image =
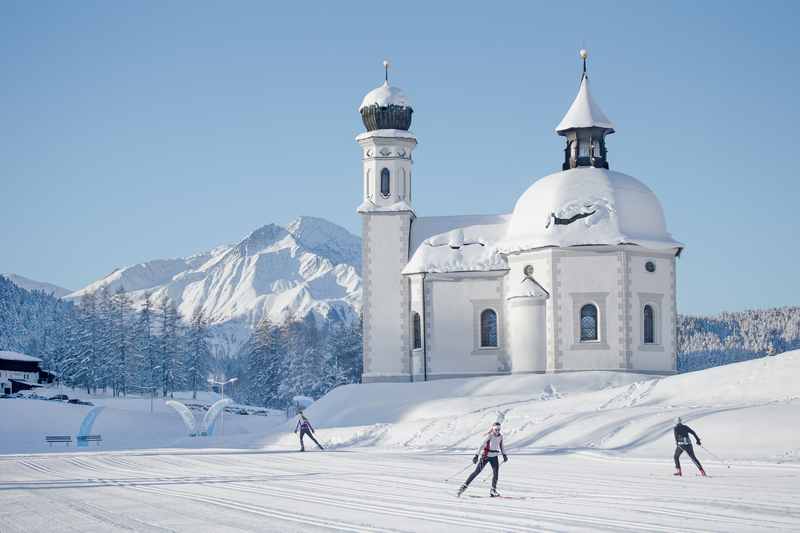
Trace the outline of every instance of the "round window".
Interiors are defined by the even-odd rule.
[[[651,273],[655,272],[656,268],[655,263],[651,261],[647,261],[645,265],[645,267],[646,271]]]
[[[529,278],[533,276],[534,270],[533,266],[529,264],[525,266],[523,271],[525,276]]]

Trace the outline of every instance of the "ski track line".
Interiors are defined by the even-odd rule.
[[[186,499],[200,503],[205,503],[246,513],[254,514],[301,524],[336,530],[360,532],[365,531],[391,533],[391,530],[364,525],[358,525],[345,522],[316,518],[294,512],[290,513],[219,497],[206,496],[175,490],[164,490],[151,487],[134,487],[130,489],[165,496]]]
[[[641,484],[642,491],[638,488],[639,484],[624,489],[619,483],[609,483],[596,478],[585,477],[577,484],[599,488],[614,488],[614,499],[626,498],[632,501],[648,500],[648,496],[641,496],[648,489],[652,489],[652,485]],[[514,481],[508,483],[509,487],[519,492],[518,487],[523,487],[525,491],[537,490],[546,491],[551,480],[547,479],[540,485]],[[754,502],[750,508],[756,512],[764,508],[770,508],[777,513],[785,514],[787,510],[786,505],[773,505],[768,502]],[[745,502],[739,499],[722,496],[714,499],[702,498],[706,504],[716,505],[725,502],[738,506]],[[574,498],[582,498],[591,500],[598,499],[606,499],[604,489],[590,495],[575,494]],[[674,499],[674,503],[685,506],[686,500]]]
[[[548,511],[539,509],[527,510],[504,506],[503,511],[504,515],[514,515],[520,519],[540,519],[546,517],[551,519],[553,524],[561,525],[565,522],[571,522],[578,525],[588,525],[596,527],[599,522],[615,531],[620,529],[625,530],[635,529],[645,531],[674,531],[674,526],[655,525],[647,523],[618,520],[596,516],[587,517],[563,511]],[[344,489],[340,487],[336,487],[337,494],[347,492],[354,496],[363,496],[363,492],[355,492],[351,489]],[[700,530],[682,527],[684,531],[705,532],[704,528]],[[504,524],[499,528],[503,531],[509,531],[511,526]],[[392,479],[391,484],[396,486],[398,480]],[[381,484],[375,489],[385,488],[386,484]],[[456,510],[452,505],[448,505],[446,509]],[[360,486],[370,485],[362,480]],[[395,501],[403,497],[395,496]],[[490,504],[486,505],[496,506],[495,502]],[[537,501],[534,496],[531,501]],[[525,529],[530,531],[530,526]],[[437,495],[442,493],[437,491]],[[484,529],[488,526],[483,525]]]
[[[438,516],[428,511],[414,511],[405,507],[390,507],[384,499],[379,503],[362,504],[363,499],[351,498],[342,498],[342,491],[340,490],[330,496],[322,496],[305,491],[291,490],[283,488],[273,490],[239,485],[224,488],[234,488],[238,491],[270,496],[275,496],[302,502],[312,502],[347,509],[352,509],[405,518],[419,519],[425,522],[436,522],[474,528],[478,530],[505,531],[531,531],[532,527],[507,524],[497,525],[487,524],[484,518],[480,517],[473,519],[457,514],[454,509],[447,508],[448,516]],[[359,492],[353,496],[363,497],[365,492]],[[444,509],[440,506],[439,510],[440,514]],[[463,508],[459,508],[460,513],[464,512]]]
[[[169,489],[156,489],[149,484],[191,484],[210,487],[225,484],[224,489],[262,494],[309,502],[309,493],[297,491],[298,484],[305,486],[313,478],[318,488],[324,486],[331,496],[316,495],[319,504],[353,508],[331,498],[342,494],[363,499],[364,492],[331,484],[333,477],[353,476],[353,466],[363,465],[363,460],[350,461],[348,457],[335,463],[316,464],[323,459],[313,456],[312,462],[289,455],[275,454],[267,463],[239,454],[231,456],[195,455],[150,456],[153,463],[139,465],[113,454],[87,457],[60,457],[55,465],[44,466],[38,462],[39,457],[15,458],[15,463],[29,471],[50,476],[77,473],[97,476],[110,470],[138,474],[137,478],[115,479],[100,477],[62,481],[156,491],[170,495]],[[649,497],[654,487],[652,477],[628,475],[612,483],[599,474],[570,472],[570,482],[596,489],[592,495],[569,492],[557,499],[571,500],[629,511],[633,508],[646,513],[672,518],[681,523],[689,519],[708,521],[711,527],[725,525],[761,529],[790,528],[798,523],[774,519],[800,517],[800,508],[790,499],[783,505],[755,501],[724,495],[712,498],[693,495],[708,481],[689,483],[682,479],[679,485],[662,480],[656,488],[670,487],[665,499],[663,492]],[[463,506],[447,503],[442,495],[441,482],[429,477],[423,479],[391,474],[363,479],[359,474],[353,482],[363,489],[371,486],[382,492],[388,487],[407,487],[416,495],[423,489],[427,498],[433,495],[432,506],[448,513],[463,512]],[[563,527],[568,522],[580,527],[619,529],[675,530],[666,526],[645,525],[638,522],[589,518],[566,512],[518,509],[511,505],[502,505],[503,512],[512,514],[522,519],[551,519],[554,525]],[[563,478],[545,470],[536,483],[515,480],[505,484],[515,495],[520,487],[534,491],[533,500],[554,500],[540,494],[553,493],[551,482],[563,482]],[[416,468],[416,456],[409,456],[405,462],[392,461],[380,455],[359,454],[360,459],[368,458],[371,467],[408,472],[407,463]],[[413,498],[389,493],[390,501],[381,501],[384,514],[417,518],[408,515]],[[737,477],[735,484],[727,483],[723,488],[745,493],[752,488],[751,477]],[[302,476],[285,488],[261,488],[265,482],[279,487],[289,481],[290,476]],[[789,488],[773,487],[771,491],[790,498]],[[88,515],[104,513],[100,508],[77,511]],[[496,508],[499,503],[486,501],[480,509]],[[208,475],[185,475],[198,469],[208,471]],[[244,504],[268,513],[285,512]],[[614,497],[604,495],[606,487],[614,489]],[[679,498],[677,491],[688,490],[686,499]],[[686,505],[699,505],[702,509],[688,510]],[[227,499],[228,507],[242,503]],[[660,506],[643,505],[655,499]],[[365,511],[381,513],[379,509],[366,507]],[[137,483],[148,483],[147,488],[133,486]],[[314,472],[298,472],[298,467]],[[219,475],[214,472],[224,471],[229,475]],[[191,498],[185,491],[181,497]],[[753,471],[755,479],[761,473]],[[443,517],[444,523],[454,523]],[[276,473],[276,462],[281,468]],[[512,531],[511,526],[501,530]],[[462,526],[476,527],[471,523]],[[31,483],[47,481],[39,479]],[[710,487],[718,487],[709,481]]]
[[[672,531],[674,528],[667,526],[655,526],[648,524],[595,517],[589,518],[570,514],[570,521],[583,525],[586,524],[594,524],[601,522],[614,528],[631,529],[639,529],[647,531],[652,531],[656,530],[665,531]],[[506,514],[516,514],[520,519],[540,518],[546,515],[554,519],[555,524],[560,523],[558,519],[563,520],[565,513],[559,512],[539,511],[541,510],[530,511],[508,508],[503,507]],[[397,486],[398,483],[403,484],[400,479],[392,478],[383,483],[378,483],[376,479],[371,478],[358,481],[360,486],[364,487],[370,485],[374,486],[378,490],[385,489],[385,486]],[[346,492],[356,497],[363,496],[363,492],[358,492],[351,489],[345,489],[341,487],[335,487],[334,490],[339,494]],[[410,483],[404,483],[416,489],[420,487],[431,488],[427,486],[413,481]],[[440,494],[439,490],[435,493]],[[401,497],[395,497],[396,500]],[[507,526],[504,530],[508,530]]]
[[[56,504],[88,518],[106,527],[110,526],[118,530],[148,533],[176,533],[171,529],[165,528],[125,515],[109,511],[84,501],[77,501],[73,499],[57,498],[45,495],[42,496],[49,501],[51,505]],[[134,523],[133,528],[130,523]]]
[[[760,526],[765,520],[780,527],[786,527],[787,523],[775,521],[773,516],[768,519],[764,517],[758,520],[752,518],[764,512],[759,503],[752,506],[741,506],[741,500],[724,499],[734,505],[722,505],[722,499],[704,499],[710,510],[688,511],[683,507],[687,504],[686,500],[671,499],[666,502],[671,512],[665,512],[656,507],[648,506],[654,514],[673,515],[717,522],[732,522],[738,525],[749,522]],[[603,500],[607,506],[629,510],[632,506],[621,504],[618,500],[623,499],[628,502],[634,502],[638,507],[643,502],[652,501],[652,497],[642,496],[640,491],[635,497],[629,493],[625,496],[615,493],[615,498],[604,497],[600,494],[596,494],[583,496],[576,493],[560,496],[556,499],[567,500],[583,500],[590,504]],[[512,483],[508,485],[514,494],[530,494],[533,501],[545,499],[552,502],[553,498],[542,498],[534,495],[551,492],[547,485],[538,486],[534,485],[534,491],[521,492],[513,488],[520,484]],[[769,515],[778,515],[785,517],[788,511],[793,514],[786,506],[771,506]],[[410,485],[416,487],[425,486],[420,483],[411,482]],[[398,480],[393,479],[391,485],[403,484]],[[620,484],[613,484],[618,492]],[[741,513],[750,514],[742,517]],[[726,508],[732,512],[725,513]]]
[[[397,516],[405,516],[411,518],[419,518],[423,520],[430,520],[430,516],[425,514],[394,509],[390,509],[377,506],[360,506],[361,509],[367,511],[382,512],[385,514],[393,514]],[[262,481],[262,479],[244,479],[237,483],[237,487],[246,491],[280,497],[285,496],[284,492],[254,489],[240,484],[255,481]],[[351,500],[351,505],[343,505],[335,499],[317,497],[315,500],[319,503],[347,508],[354,508],[354,505],[358,505],[359,501]],[[223,478],[211,476],[195,478],[198,483],[211,485],[223,481]],[[479,529],[482,527],[485,528],[483,521],[466,521],[460,520],[462,525]],[[312,501],[307,492],[300,493],[294,491],[295,496],[293,499],[300,501]],[[449,523],[453,523],[453,519],[447,520],[443,519],[439,522]],[[499,531],[510,531],[509,527],[504,527]],[[530,531],[531,527],[526,527],[523,531]],[[358,493],[358,496],[363,496],[363,493]],[[181,476],[180,480],[187,480]],[[272,482],[275,479],[267,479]],[[333,487],[334,492],[338,489]]]
[[[50,475],[52,473],[48,469],[38,464],[31,461],[20,460],[18,463],[38,473]]]

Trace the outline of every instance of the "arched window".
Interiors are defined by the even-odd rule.
[[[598,316],[597,307],[592,304],[587,304],[582,306],[580,312],[580,341],[594,341],[598,340]]]
[[[643,320],[644,342],[646,344],[655,344],[655,335],[654,312],[651,305],[645,305],[643,312]]]
[[[413,329],[413,349],[422,349],[421,326],[421,321],[419,313],[413,311],[412,315]]]
[[[383,168],[381,172],[380,191],[383,197],[388,197],[390,194],[390,173],[388,168]]]
[[[480,347],[498,347],[498,338],[497,315],[495,311],[491,309],[484,309],[480,315]]]

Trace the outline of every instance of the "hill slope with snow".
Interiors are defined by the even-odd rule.
[[[57,298],[61,298],[66,296],[73,291],[50,283],[38,281],[13,273],[2,273],[1,275],[16,285],[16,286],[29,291],[39,291]]]
[[[800,350],[779,355],[700,371],[660,378],[625,373],[595,372],[448,380],[423,383],[348,385],[333,390],[306,411],[329,446],[438,451],[470,451],[478,446],[482,434],[497,418],[503,421],[507,447],[517,453],[558,453],[587,452],[617,455],[669,456],[674,448],[672,432],[674,417],[681,416],[716,453],[735,459],[800,462],[800,432],[796,431],[800,413]],[[270,446],[287,446],[293,438],[285,435],[265,442]]]
[[[246,341],[255,325],[265,316],[279,324],[290,318],[302,318],[311,313],[324,320],[351,320],[359,315],[361,298],[361,240],[338,226],[319,218],[301,217],[284,227],[272,224],[261,227],[234,245],[225,245],[185,258],[154,260],[116,270],[107,276],[67,296],[72,301],[105,288],[113,292],[122,287],[139,307],[149,292],[154,302],[166,297],[175,302],[181,315],[188,320],[196,310],[202,309],[209,320],[221,355],[231,354]]]

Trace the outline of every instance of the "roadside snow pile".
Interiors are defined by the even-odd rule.
[[[585,452],[647,456],[669,456],[674,448],[672,430],[674,417],[680,416],[701,435],[703,443],[719,455],[733,459],[800,462],[800,432],[796,431],[800,413],[800,350],[776,356],[691,373],[660,378],[614,372],[592,372],[434,381],[425,383],[352,385],[338,388],[315,403],[306,413],[318,429],[322,442],[330,447],[377,447],[388,449],[472,451],[492,421],[503,418],[507,447],[517,453],[560,453]],[[271,435],[262,444],[267,447],[294,446],[293,435]]]

